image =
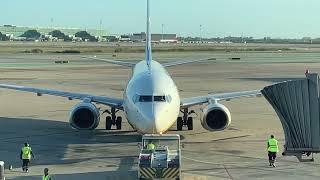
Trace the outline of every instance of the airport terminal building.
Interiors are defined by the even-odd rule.
[[[152,41],[155,42],[177,42],[177,35],[175,34],[152,34],[151,37]],[[142,33],[135,33],[130,36],[131,41],[136,42],[141,42],[145,41],[146,37],[146,33],[144,32],[140,32]]]

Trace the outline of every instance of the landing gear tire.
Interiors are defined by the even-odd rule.
[[[177,129],[178,131],[182,131],[183,123],[182,117],[178,117],[177,120]]]
[[[116,128],[117,130],[121,130],[122,126],[122,117],[120,116],[119,115],[116,119]]]
[[[111,130],[112,125],[112,121],[110,116],[108,116],[107,115],[106,120],[105,126],[106,130]]]
[[[193,130],[193,117],[188,117],[187,122],[188,131],[189,130]]]

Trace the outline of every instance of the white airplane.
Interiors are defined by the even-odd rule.
[[[210,131],[214,131],[223,130],[229,126],[231,122],[231,116],[229,110],[223,105],[217,102],[224,100],[229,100],[234,98],[256,96],[261,94],[260,90],[247,91],[207,95],[203,96],[180,99],[178,89],[174,82],[165,68],[178,65],[208,60],[204,59],[197,60],[172,62],[161,64],[156,61],[152,60],[151,41],[149,0],[147,0],[147,33],[145,51],[145,60],[136,63],[120,61],[101,59],[94,57],[92,59],[104,61],[109,63],[131,67],[133,69],[133,73],[128,83],[122,99],[106,96],[97,96],[89,94],[68,92],[5,84],[0,84],[0,88],[4,88],[35,93],[39,96],[45,94],[63,97],[67,97],[69,100],[76,99],[83,100],[72,108],[69,121],[72,127],[81,130],[91,130],[96,128],[100,121],[100,112],[96,105],[97,104],[107,105],[111,110],[105,110],[109,114],[106,118],[106,129],[109,130],[115,125],[117,129],[121,129],[122,117],[115,114],[120,110],[123,110],[130,125],[136,130],[141,133],[154,133],[161,134],[167,132],[176,122],[177,126],[177,130],[182,130],[185,125],[189,131],[193,129],[193,118],[189,116],[194,110],[189,111],[190,107],[202,104],[207,104],[207,106],[203,111],[203,116],[201,119],[201,123],[204,128]],[[179,116],[180,111],[184,116]]]

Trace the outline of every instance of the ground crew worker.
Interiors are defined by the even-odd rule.
[[[275,164],[276,155],[279,150],[278,146],[278,142],[274,137],[274,135],[271,135],[267,142],[268,155],[269,159],[269,166],[276,167]]]
[[[20,155],[20,159],[23,161],[22,166],[22,170],[25,172],[29,172],[28,170],[30,161],[31,159],[31,155],[34,159],[34,155],[31,148],[28,143],[24,143],[24,147],[22,147]]]
[[[155,148],[155,146],[151,140],[147,146],[147,149],[150,150],[156,149]]]
[[[309,69],[306,69],[305,74],[306,78],[310,72]]]
[[[48,172],[49,170],[50,169],[46,168],[44,170],[44,176],[43,174],[42,180],[52,180]]]

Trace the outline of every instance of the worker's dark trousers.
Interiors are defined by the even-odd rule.
[[[268,151],[269,162],[272,163],[274,163],[276,158],[276,152],[272,152]]]
[[[23,159],[23,162],[22,167],[23,171],[27,171],[28,169],[30,160],[28,159]]]

